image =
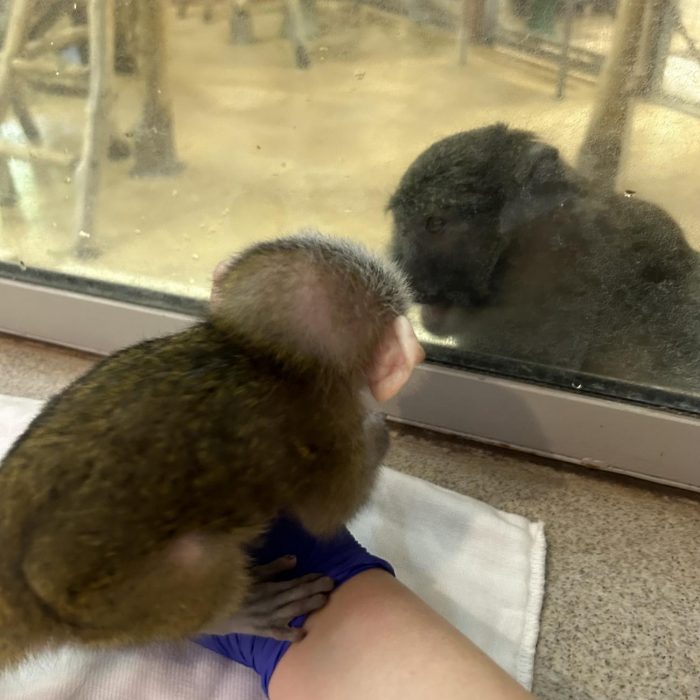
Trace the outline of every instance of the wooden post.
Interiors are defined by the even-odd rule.
[[[76,232],[77,236],[76,253],[81,257],[95,257],[99,252],[95,239],[95,225],[100,185],[100,172],[109,136],[109,116],[112,98],[111,91],[111,80],[114,62],[114,0],[90,0],[88,15],[90,48],[89,53],[90,81],[87,105],[87,117],[84,134],[81,160],[77,168],[75,177],[77,197],[76,206]]]
[[[471,25],[470,18],[470,0],[462,0],[459,24],[458,29],[458,65],[466,65],[469,41],[469,37]]]
[[[6,33],[0,56],[0,123],[3,122],[12,103],[14,91],[13,86],[12,63],[24,44],[26,32],[32,7],[31,0],[12,0],[8,12]],[[6,158],[0,158],[0,206],[13,206],[16,202],[17,194]]]
[[[134,74],[137,69],[137,47],[136,34],[138,22],[138,8],[136,0],[117,0],[115,11],[115,71],[122,74]]]
[[[654,64],[654,68],[650,79],[648,91],[651,94],[657,94],[662,91],[667,59],[669,55],[675,29],[675,24],[671,5],[669,11],[665,13],[661,19],[661,25],[656,48],[656,54]]]
[[[253,20],[250,14],[250,2],[247,0],[231,0],[231,14],[229,18],[229,39],[232,44],[252,44],[254,40],[253,37]]]
[[[21,86],[15,81],[13,81],[12,89],[11,102],[13,110],[28,141],[33,144],[37,144],[41,142],[41,134],[26,104]]]
[[[662,56],[659,51],[664,30],[664,21],[671,13],[670,0],[649,0],[647,5],[642,27],[638,61],[634,78],[634,89],[637,94],[648,95],[652,90],[654,76],[657,72],[657,61],[662,60],[665,65],[666,53]]]
[[[189,0],[176,0],[176,4],[178,12],[178,17],[183,18],[187,17],[187,12],[189,4]]]
[[[248,0],[232,0],[230,6],[229,31],[229,37],[232,44],[248,44],[253,43],[254,38],[250,8],[250,4]]]
[[[9,166],[8,161],[4,158],[0,158],[0,207],[13,207],[17,202],[17,193]]]
[[[636,63],[646,0],[620,0],[612,43],[608,59],[599,81],[596,100],[585,137],[579,152],[578,167],[583,174],[603,187],[614,188],[628,133],[631,107],[630,90],[632,74]]]
[[[471,38],[473,42],[480,44],[489,43],[490,38],[488,25],[489,21],[487,7],[487,0],[469,0],[472,7],[471,14]]]
[[[172,108],[167,75],[167,33],[165,29],[165,14],[162,0],[142,0],[139,10],[141,23],[143,44],[141,50],[143,73],[145,80],[145,95],[141,122],[136,132],[134,142],[135,165],[130,173],[134,176],[170,175],[180,172],[183,166],[176,157],[173,129]]]
[[[0,56],[0,121],[4,120],[12,99],[12,63],[22,48],[31,7],[31,0],[12,0],[8,15],[7,32]]]
[[[301,2],[301,0],[286,0],[285,5],[290,28],[291,40],[294,48],[295,62],[298,69],[307,69],[310,65],[310,59],[307,47],[307,31],[306,20]]]
[[[568,76],[569,66],[569,53],[573,26],[574,12],[574,0],[565,0],[564,35],[562,41],[562,46],[556,91],[556,99],[563,99],[565,91],[566,81]]]

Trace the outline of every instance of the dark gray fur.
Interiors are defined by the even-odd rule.
[[[455,335],[468,350],[653,384],[698,390],[700,386],[700,277],[697,252],[691,248],[680,226],[661,208],[634,196],[600,191],[564,162],[556,149],[528,132],[497,124],[449,136],[428,147],[407,169],[388,205],[395,221],[391,247],[393,257],[406,273],[419,303],[423,303],[426,326],[438,335]]]

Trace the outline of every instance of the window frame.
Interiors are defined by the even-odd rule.
[[[428,362],[419,368],[407,389],[382,408],[397,421],[593,468],[627,474],[631,476],[700,492],[700,419],[693,416],[470,371],[456,369]],[[168,296],[141,290],[141,305],[97,295],[91,285],[89,294],[66,290],[47,284],[0,277],[0,332],[81,350],[103,356],[141,340],[182,330],[196,320],[196,310],[202,302],[180,298],[184,312],[167,310]]]

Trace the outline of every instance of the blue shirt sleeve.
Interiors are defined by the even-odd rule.
[[[367,552],[345,528],[332,537],[325,539],[315,538],[307,532],[296,522],[287,518],[282,518],[275,522],[262,544],[253,551],[253,561],[257,564],[264,564],[288,554],[294,554],[297,559],[297,567],[280,578],[292,579],[310,573],[319,573],[327,575],[335,581],[336,587],[360,573],[369,569],[380,568],[395,576],[393,568],[388,562]],[[275,668],[291,643],[253,635],[232,634],[228,635],[201,635],[195,641],[202,646],[253,669],[260,675],[264,692],[268,694],[269,683]],[[290,622],[293,627],[302,627],[307,616],[300,616]]]

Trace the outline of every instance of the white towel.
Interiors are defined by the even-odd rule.
[[[356,538],[372,552],[392,562],[400,580],[472,640],[525,687],[530,688],[544,587],[545,543],[542,523],[532,523],[521,516],[505,513],[476,500],[383,467],[370,503],[349,526]],[[0,678],[0,697],[4,700],[200,700],[260,700],[263,696],[255,673],[191,643],[179,643],[105,652],[92,652],[68,648],[40,655]],[[0,395],[0,458],[41,407],[38,401]]]

